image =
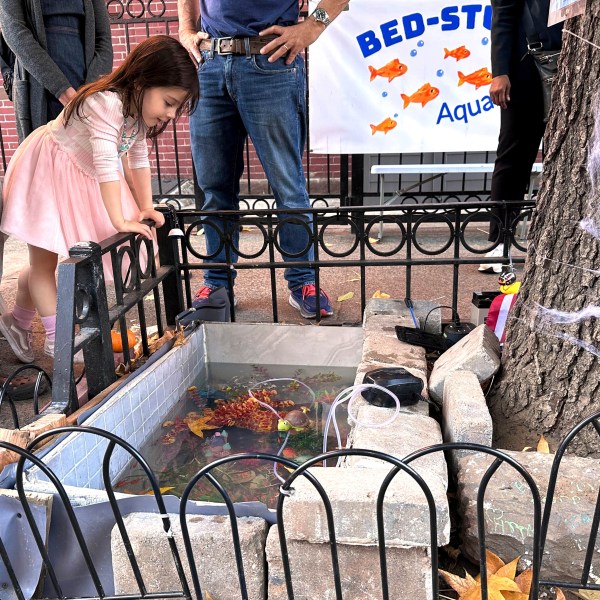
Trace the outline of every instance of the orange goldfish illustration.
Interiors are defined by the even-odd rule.
[[[379,131],[386,134],[397,126],[397,121],[393,120],[393,119],[389,117],[377,125],[370,124],[372,131],[372,135]]]
[[[400,62],[398,58],[396,58],[391,61],[379,69],[375,69],[373,66],[369,66],[370,75],[370,81],[372,81],[378,76],[388,78],[388,82],[390,82],[395,78],[400,76],[406,73],[408,69],[406,65]]]
[[[458,86],[462,85],[466,82],[475,85],[476,89],[483,86],[491,84],[492,75],[486,67],[485,67],[470,74],[466,75],[459,71],[458,72],[459,81]]]
[[[444,48],[445,54],[444,59],[451,57],[455,58],[458,61],[467,58],[471,54],[469,50],[463,45],[452,50],[448,50],[447,48]]]
[[[426,83],[418,90],[410,96],[404,94],[400,94],[404,102],[404,110],[408,107],[410,103],[421,103],[423,108],[428,102],[434,99],[439,95],[439,89],[430,85],[430,83]]]

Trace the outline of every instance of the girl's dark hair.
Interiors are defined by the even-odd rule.
[[[144,92],[150,88],[159,87],[177,87],[187,90],[187,94],[176,115],[176,120],[186,108],[189,113],[195,109],[199,96],[199,87],[196,66],[186,50],[175,38],[164,35],[156,35],[144,40],[129,53],[125,60],[117,69],[94,82],[81,87],[77,95],[66,107],[64,113],[65,126],[74,114],[79,118],[83,118],[83,105],[86,99],[98,92],[112,91],[118,93],[122,99],[124,115],[136,114],[140,120]],[[163,123],[160,128],[153,127],[147,131],[147,138],[156,138],[166,127],[168,123]]]

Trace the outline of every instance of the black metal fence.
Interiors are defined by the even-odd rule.
[[[425,208],[417,204],[396,206],[370,207],[322,207],[315,205],[309,210],[256,210],[212,212],[198,211],[178,211],[177,216],[182,228],[181,247],[176,259],[176,268],[181,272],[186,306],[192,303],[191,275],[193,271],[221,267],[227,274],[232,307],[234,303],[234,275],[232,267],[237,256],[236,269],[241,270],[269,269],[272,322],[279,322],[276,273],[290,266],[290,259],[294,259],[293,266],[314,268],[316,288],[320,287],[323,272],[331,268],[353,268],[359,270],[361,293],[361,316],[365,309],[367,297],[366,290],[367,268],[388,266],[403,269],[405,277],[404,297],[411,298],[414,268],[421,266],[435,267],[452,266],[452,276],[449,286],[452,308],[456,311],[459,298],[459,276],[461,266],[480,264],[484,255],[502,243],[503,257],[486,258],[484,262],[523,264],[525,251],[524,230],[535,205],[531,202],[491,204],[487,202],[439,203],[435,208]],[[306,238],[306,250],[312,248],[314,261],[299,261],[283,250],[279,237],[283,224],[298,228]],[[220,245],[216,251],[208,252],[197,234],[200,227],[211,228],[219,235]],[[236,233],[243,228],[255,230],[257,239],[248,251],[236,241]],[[335,248],[327,242],[332,231],[343,234],[343,248]],[[490,223],[497,225],[498,237],[491,241],[487,240]],[[222,225],[215,224],[214,217],[217,213],[222,220]],[[225,257],[224,262],[214,262],[218,253]],[[490,212],[490,206],[499,209],[497,213]]]
[[[78,406],[73,360],[79,351],[83,353],[89,397],[96,395],[116,380],[110,328],[119,323],[125,364],[130,361],[125,316],[132,310],[136,311],[141,333],[143,353],[149,354],[144,298],[151,293],[158,332],[162,336],[166,324],[175,325],[175,316],[193,303],[192,272],[221,266],[228,275],[232,319],[235,320],[233,274],[234,256],[240,256],[235,268],[242,270],[268,270],[270,288],[263,299],[271,304],[273,322],[279,322],[277,273],[290,266],[290,256],[280,247],[279,234],[284,223],[298,227],[306,237],[306,246],[314,251],[313,261],[294,261],[294,266],[314,268],[316,286],[320,287],[326,270],[337,268],[358,270],[360,282],[360,320],[367,301],[366,283],[369,269],[384,266],[398,268],[404,277],[404,297],[411,298],[413,286],[413,273],[419,266],[452,268],[450,281],[436,280],[436,291],[450,293],[452,310],[458,310],[460,268],[480,263],[484,254],[501,243],[504,256],[484,259],[491,263],[523,263],[525,247],[519,233],[532,211],[533,203],[516,203],[500,205],[502,218],[489,212],[487,203],[455,203],[426,209],[419,205],[373,208],[361,207],[314,208],[307,210],[286,210],[225,211],[219,214],[227,226],[218,230],[225,259],[222,263],[208,262],[203,236],[196,235],[200,227],[218,227],[204,217],[217,214],[198,211],[175,211],[172,206],[163,209],[167,223],[157,231],[160,267],[156,263],[152,246],[148,241],[130,234],[118,234],[100,243],[80,243],[70,250],[70,258],[60,263],[58,273],[57,333],[52,401],[46,412],[73,412]],[[251,226],[256,233],[251,251],[237,246],[232,230]],[[109,305],[105,276],[106,268],[114,276],[114,301]],[[487,228],[493,220],[498,225],[499,237],[494,241],[487,241]],[[327,242],[332,231],[343,237],[343,246],[335,249]]]
[[[551,564],[555,557],[544,552],[551,517],[555,508],[556,485],[562,462],[572,441],[584,428],[592,427],[600,435],[600,413],[595,413],[584,420],[569,433],[555,454],[542,512],[541,491],[530,473],[516,460],[503,451],[476,444],[440,444],[417,451],[401,460],[380,452],[356,449],[338,450],[317,456],[301,465],[277,455],[254,453],[234,455],[217,460],[200,469],[189,482],[181,498],[179,512],[183,548],[179,547],[173,535],[171,517],[166,509],[157,478],[144,458],[128,443],[111,433],[94,428],[64,427],[43,433],[25,449],[0,441],[0,447],[15,452],[19,457],[16,473],[16,485],[21,507],[16,518],[25,517],[34,544],[28,546],[27,555],[32,563],[34,553],[39,553],[46,578],[45,591],[40,597],[69,600],[82,597],[70,593],[59,579],[56,563],[62,559],[55,548],[48,547],[45,533],[36,522],[25,489],[26,468],[37,466],[55,489],[54,502],[63,506],[86,568],[76,579],[90,579],[95,591],[93,597],[102,600],[135,600],[165,598],[204,599],[202,583],[207,574],[197,570],[198,563],[188,529],[189,495],[201,479],[207,479],[222,496],[231,527],[231,540],[221,540],[223,544],[231,544],[235,555],[240,599],[250,600],[247,590],[248,574],[244,567],[235,505],[219,477],[220,467],[227,463],[250,460],[281,464],[291,472],[280,486],[276,512],[280,550],[283,561],[287,598],[294,599],[294,572],[290,567],[283,507],[299,478],[306,478],[315,489],[322,501],[326,517],[331,563],[327,570],[332,580],[336,600],[344,599],[344,574],[340,568],[334,511],[328,494],[313,473],[326,459],[344,456],[362,456],[386,462],[391,468],[372,501],[377,523],[381,598],[390,599],[386,539],[392,532],[385,530],[383,517],[388,487],[399,473],[406,473],[418,486],[426,500],[430,545],[432,598],[439,599],[437,531],[437,509],[432,493],[424,479],[411,467],[414,460],[433,453],[460,450],[482,453],[494,458],[480,481],[476,499],[482,599],[488,599],[488,572],[486,568],[486,530],[485,507],[487,491],[498,482],[494,477],[501,465],[508,465],[523,479],[531,501],[531,536],[524,542],[531,560],[532,578],[529,599],[536,600],[541,587],[587,590],[600,590],[593,577],[592,566],[600,521],[600,498],[598,498],[589,531],[581,573],[574,573],[566,580],[543,579],[540,575],[544,564]],[[86,436],[100,436],[108,442],[103,458],[103,474],[108,500],[121,543],[125,547],[137,590],[120,593],[111,590],[112,582],[106,582],[107,572],[98,568],[65,488],[49,467],[34,454],[35,449],[54,436],[74,432]],[[178,583],[175,589],[166,584],[150,591],[145,581],[126,526],[122,507],[114,494],[110,477],[110,460],[117,451],[124,451],[139,464],[147,477],[156,508],[154,516],[159,521],[170,551],[170,557],[164,556],[162,561],[170,561]],[[8,580],[2,583],[3,597],[28,600],[21,587],[18,574],[23,572],[23,566],[14,564],[14,556],[21,556],[21,544],[28,543],[28,539],[0,539],[0,555]],[[185,549],[191,584],[186,578],[182,556]]]

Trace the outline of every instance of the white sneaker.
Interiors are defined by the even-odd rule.
[[[479,272],[488,273],[494,273],[499,274],[503,271],[502,264],[498,263],[483,263],[479,265],[478,270]],[[485,257],[490,258],[496,258],[503,257],[503,247],[504,246],[500,245],[495,248],[486,254]]]
[[[44,344],[44,353],[49,356],[54,358],[54,351],[55,343],[46,338]],[[84,364],[83,352],[80,350],[74,355],[73,362],[76,364]]]
[[[0,315],[0,331],[10,346],[17,358],[22,362],[28,364],[34,362],[34,355],[32,347],[32,334],[31,330],[25,330],[18,326],[11,313]]]

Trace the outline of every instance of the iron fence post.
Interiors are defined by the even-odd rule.
[[[156,230],[157,234],[160,266],[171,266],[173,270],[162,282],[165,313],[165,318],[168,325],[175,325],[176,317],[183,309],[181,302],[182,296],[180,292],[175,271],[179,268],[178,259],[171,239],[168,232],[175,228],[179,228],[176,212],[170,207],[156,207],[165,216],[165,224]]]

